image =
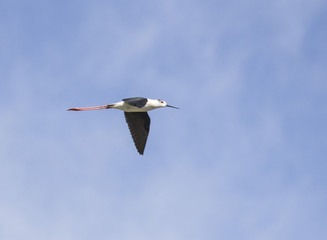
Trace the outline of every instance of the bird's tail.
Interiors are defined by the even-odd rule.
[[[114,105],[115,104],[110,104],[108,105],[98,106],[92,107],[76,108],[71,108],[66,111],[78,111],[93,110],[108,109],[112,108]]]

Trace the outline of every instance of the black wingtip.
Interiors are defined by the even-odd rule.
[[[139,155],[143,155],[144,153],[144,148],[142,152],[141,148],[140,151],[138,148],[137,150],[139,154]]]

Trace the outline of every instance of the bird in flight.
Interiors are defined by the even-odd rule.
[[[81,111],[88,110],[111,109],[118,109],[124,111],[125,118],[129,128],[132,137],[137,150],[139,154],[143,155],[149,132],[150,128],[150,120],[149,116],[147,112],[156,108],[169,107],[178,109],[178,108],[167,104],[165,101],[158,99],[157,100],[140,97],[135,97],[131,98],[126,98],[119,102],[111,104],[100,106],[93,107],[75,108],[71,108],[67,111]]]

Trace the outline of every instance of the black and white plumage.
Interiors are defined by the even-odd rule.
[[[158,108],[166,107],[177,108],[173,106],[169,105],[164,101],[159,99],[155,100],[146,98],[138,97],[128,98],[124,99],[120,102],[112,104],[94,107],[76,108],[71,108],[67,110],[72,111],[94,110],[101,109],[111,109],[109,108],[118,109],[124,111],[125,118],[129,128],[132,137],[137,150],[139,154],[143,155],[147,140],[150,128],[150,118],[147,112],[148,111]]]

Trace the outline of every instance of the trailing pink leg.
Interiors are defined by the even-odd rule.
[[[77,108],[71,108],[67,110],[69,111],[81,111],[90,110],[94,110],[107,109],[112,108],[113,105],[111,104],[107,105],[93,107]]]

